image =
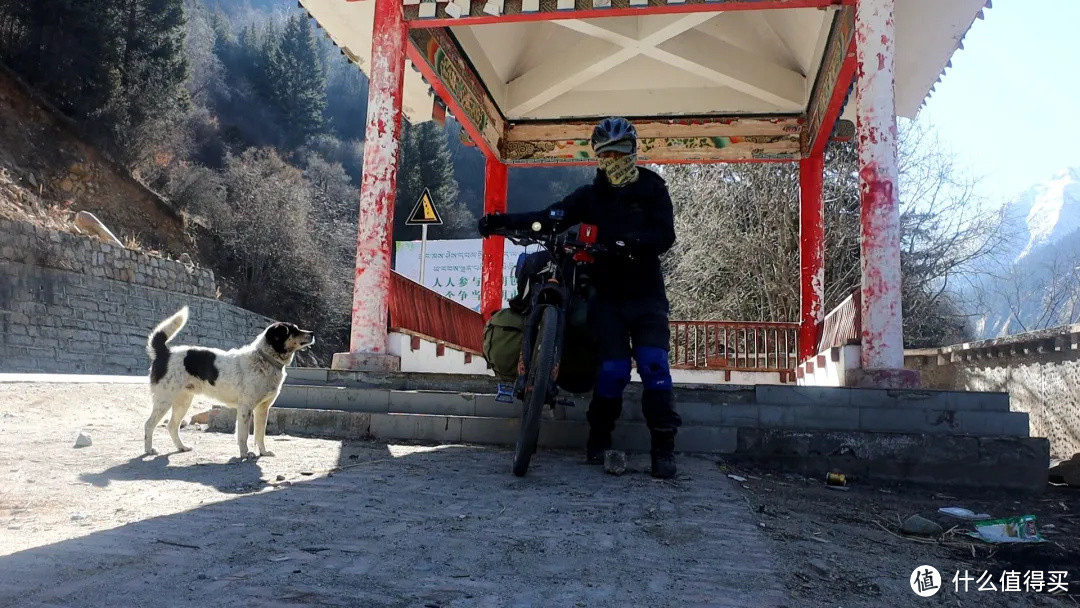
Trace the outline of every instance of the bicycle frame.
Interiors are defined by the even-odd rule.
[[[514,397],[522,399],[526,389],[525,383],[532,361],[540,316],[545,307],[552,306],[558,313],[557,323],[555,363],[545,391],[545,402],[551,406],[555,406],[559,390],[556,383],[562,352],[568,311],[576,298],[583,297],[589,285],[586,269],[593,261],[593,253],[601,249],[595,245],[596,231],[594,226],[582,225],[579,231],[580,241],[555,232],[545,233],[534,230],[532,235],[507,235],[509,239],[519,245],[540,244],[549,252],[551,259],[544,273],[550,272],[550,276],[530,297],[530,309],[526,321],[518,367],[518,378],[514,387]]]

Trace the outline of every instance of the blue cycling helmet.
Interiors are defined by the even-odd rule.
[[[637,147],[637,135],[635,127],[627,119],[619,117],[604,118],[593,130],[591,141],[594,152],[598,154],[605,152],[617,152],[625,154],[631,154],[635,152]]]

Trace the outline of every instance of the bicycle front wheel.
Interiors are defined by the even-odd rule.
[[[536,450],[540,429],[541,416],[547,400],[547,391],[551,384],[555,362],[559,312],[554,306],[546,305],[540,311],[538,327],[534,350],[523,395],[523,410],[513,465],[513,473],[517,476],[524,476],[528,469],[531,457]]]

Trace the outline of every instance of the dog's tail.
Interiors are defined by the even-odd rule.
[[[152,361],[159,359],[167,359],[168,353],[167,343],[183,328],[188,319],[189,309],[185,306],[176,313],[155,327],[149,338],[147,348],[147,352]]]

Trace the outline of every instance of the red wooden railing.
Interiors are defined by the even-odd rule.
[[[670,348],[672,367],[678,369],[777,372],[793,372],[797,362],[797,338],[799,325],[795,323],[763,323],[688,321],[673,321],[671,325],[671,344]]]
[[[839,347],[851,344],[859,344],[861,337],[861,293],[856,291],[843,301],[832,311],[828,313],[820,326],[818,345],[815,354],[835,347]]]
[[[677,369],[777,372],[793,372],[796,365],[798,323],[765,323],[674,321],[671,325],[671,350],[672,366]],[[481,355],[484,321],[479,313],[393,272],[389,312],[389,329],[477,355]]]
[[[479,313],[418,284],[403,276],[392,272],[389,309],[389,329],[477,355],[482,354],[484,320]]]

